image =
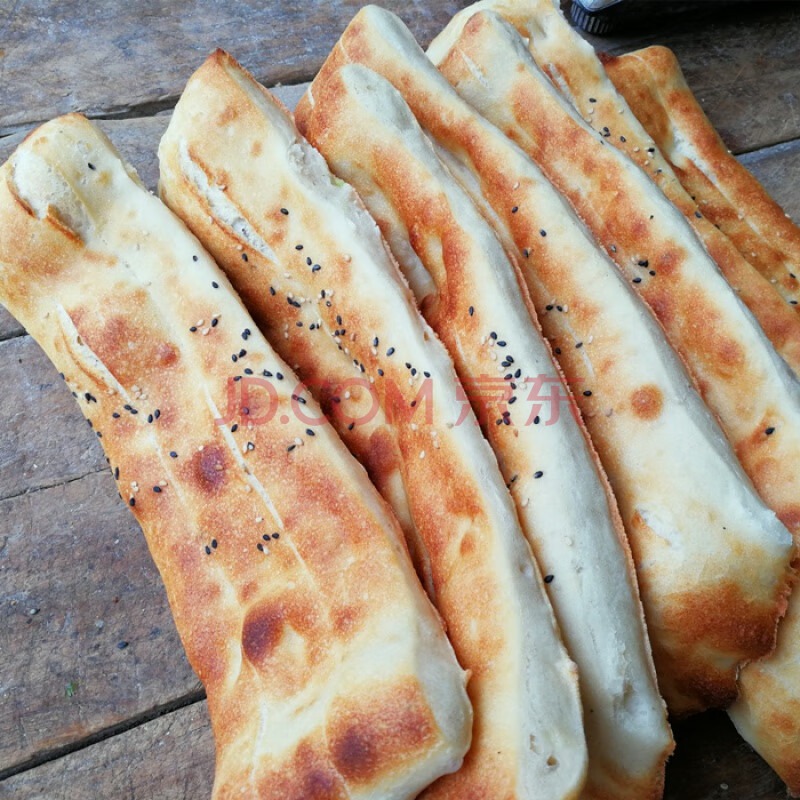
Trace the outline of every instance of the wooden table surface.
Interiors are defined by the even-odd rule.
[[[137,524],[119,499],[100,448],[53,367],[19,324],[0,308],[0,798],[114,798],[120,800],[209,798],[213,772],[213,745],[202,688],[186,660],[159,579]],[[26,130],[58,114],[77,109],[98,120],[152,189],[157,181],[156,147],[171,108],[191,73],[214,47],[223,46],[270,87],[282,82],[281,95],[292,105],[362,1],[278,0],[86,1],[0,0],[0,159],[4,160]],[[791,215],[800,212],[800,5],[757,2],[746,9],[726,10],[682,19],[678,25],[595,43],[614,53],[657,42],[676,50],[689,82],[730,147],[751,168]],[[781,781],[740,738],[722,713],[710,713],[676,724],[677,754],[669,764],[666,796],[672,800],[775,800],[786,797]],[[383,1],[400,14],[425,46],[464,1],[458,0]]]

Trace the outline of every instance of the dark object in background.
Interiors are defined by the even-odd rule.
[[[676,0],[573,0],[568,10],[573,23],[580,29],[588,33],[601,36],[611,33],[645,32],[668,23],[689,25],[701,17],[716,16],[733,8],[739,10],[760,4],[751,0]]]

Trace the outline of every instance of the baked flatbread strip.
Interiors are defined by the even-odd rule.
[[[534,62],[516,31],[493,12],[480,12],[472,16],[439,68],[463,96],[511,135],[569,201],[655,313],[673,346],[685,359],[712,411],[716,413],[744,468],[763,497],[792,532],[800,532],[800,473],[796,468],[800,454],[800,383],[778,356],[761,329],[714,264],[680,213],[635,164],[591,130],[559,95]]]
[[[416,296],[426,318],[447,346],[511,488],[523,528],[544,573],[550,576],[548,591],[567,646],[579,669],[589,754],[589,780],[582,796],[653,797],[662,793],[665,761],[673,746],[663,701],[659,695],[628,545],[614,499],[582,423],[571,411],[572,399],[539,329],[527,293],[494,231],[441,162],[400,94],[384,79],[361,65],[347,65],[313,83],[314,104],[302,102],[297,115],[298,128],[322,153],[335,173],[357,189],[412,281],[418,273],[420,260],[432,279],[432,291],[424,281]],[[463,799],[457,775],[440,780],[424,797]]]
[[[781,610],[789,536],[754,493],[714,419],[703,404],[652,315],[611,262],[596,246],[567,204],[517,146],[464,102],[425,56],[400,19],[376,6],[367,6],[354,18],[315,80],[321,86],[342,65],[361,62],[385,77],[399,90],[446,162],[501,233],[509,228],[515,237],[506,236],[508,250],[519,252],[519,259],[548,335],[567,345],[557,354],[571,378],[584,383],[577,399],[616,493],[633,550],[662,693],[674,710],[682,711],[730,702],[736,692],[737,664],[761,656],[773,649],[776,617]],[[314,101],[313,86],[297,107],[298,117],[303,118]]]
[[[551,607],[495,458],[463,397],[449,356],[414,304],[414,299],[378,229],[352,188],[331,174],[321,155],[299,135],[287,111],[231,58],[220,52],[211,57],[188,83],[160,147],[162,195],[210,249],[240,291],[267,336],[313,390],[330,380],[329,389],[318,393],[344,439],[394,505],[399,494],[408,536],[417,538],[418,559],[462,665],[472,673],[468,688],[475,711],[473,743],[462,772],[452,779],[466,797],[529,798],[571,798],[581,794],[587,760],[576,671],[557,634]],[[381,409],[382,423],[360,424],[369,412]]]
[[[430,47],[429,56],[437,63],[457,37],[469,17],[479,10],[494,10],[512,24],[524,38],[533,58],[562,94],[605,141],[625,153],[651,177],[668,198],[683,214],[724,275],[756,318],[778,351],[796,372],[800,373],[800,322],[796,309],[786,302],[773,284],[748,262],[732,241],[717,228],[684,188],[667,160],[611,82],[592,46],[572,28],[562,14],[557,0],[481,0],[458,14]]]
[[[0,298],[51,357],[103,445],[123,496],[141,525],[161,574],[188,658],[206,688],[216,744],[215,798],[412,798],[438,775],[457,768],[469,743],[471,716],[460,671],[436,614],[415,577],[397,522],[311,399],[306,406],[314,427],[299,421],[291,409],[297,379],[265,341],[219,269],[180,222],[145,189],[102,134],[81,116],[71,114],[40,127],[25,140],[0,172]],[[232,382],[245,368],[284,376],[250,401],[250,424],[219,423]]]
[[[671,342],[690,365],[712,410],[716,412],[744,468],[761,495],[798,540],[800,528],[798,470],[800,455],[800,395],[797,379],[771,349],[761,331],[706,255],[681,217],[643,173],[622,154],[602,144],[575,117],[535,65],[519,36],[496,15],[482,12],[471,19],[441,67],[458,88],[496,122],[503,125],[543,167],[588,222],[596,237],[608,248],[615,248],[614,258],[639,289],[664,326]],[[779,632],[776,656],[742,670],[743,694],[735,713],[749,723],[741,727],[754,746],[795,786],[800,758],[800,724],[796,715],[787,721],[783,714],[799,708],[798,607],[800,596],[796,591],[789,599],[788,628]]]
[[[695,198],[705,218],[722,230],[752,265],[774,284],[783,297],[800,311],[800,229],[769,195],[757,179],[728,150],[687,85],[675,55],[666,47],[652,46],[618,57],[603,57],[606,72],[633,112],[669,162],[687,192]]]

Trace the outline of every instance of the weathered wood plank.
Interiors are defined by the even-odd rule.
[[[676,17],[673,25],[646,34],[611,38],[588,37],[596,47],[617,54],[653,44],[663,44],[675,51],[690,87],[730,148],[737,153],[754,150],[800,137],[800,49],[796,46],[800,35],[800,15],[795,3],[760,2],[740,5],[734,11],[722,6],[696,20],[691,16]]]
[[[119,800],[204,800],[210,797],[214,762],[213,742],[205,703],[201,702],[162,716],[129,731],[0,782],[0,797],[4,800],[85,800],[89,798],[111,798]]]
[[[303,3],[287,3],[280,0],[191,0],[177,4],[164,0],[116,1],[103,3],[87,3],[82,0],[23,0],[0,4],[1,66],[4,94],[0,115],[0,134],[77,109],[93,116],[122,115],[137,107],[142,114],[173,105],[189,76],[216,47],[225,48],[268,85],[304,82],[313,76],[347,23],[366,0],[315,0]],[[421,41],[427,43],[466,2],[459,0],[386,0],[383,5],[401,14]]]
[[[52,486],[104,468],[105,462],[101,447],[86,423],[74,399],[47,357],[30,337],[26,336],[0,343],[0,369],[3,391],[0,403],[0,428],[3,432],[0,442],[0,499],[6,498],[43,487]],[[7,527],[4,523],[0,528],[4,533]]]
[[[164,705],[200,688],[186,659],[173,622],[162,585],[137,523],[119,498],[110,472],[102,471],[63,485],[0,501],[0,771]]]
[[[119,800],[199,800],[210,796],[213,774],[213,740],[204,701],[170,713],[104,741],[14,776],[0,783],[0,799],[29,800],[57,797],[63,800],[82,800],[87,797],[113,797]],[[785,800],[785,790],[778,778],[738,736],[724,713],[709,713],[676,726],[677,754],[668,765],[665,800]]]
[[[782,205],[784,209],[796,221],[800,222],[800,141],[794,141],[740,156],[740,160],[762,183],[774,199]]]

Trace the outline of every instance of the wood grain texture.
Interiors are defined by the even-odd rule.
[[[200,702],[162,716],[124,733],[0,782],[0,800],[85,800],[89,798],[112,798],[116,800],[201,800],[210,797],[214,762],[213,741],[205,702]]]
[[[0,133],[10,132],[70,111],[81,111],[90,116],[148,115],[173,104],[191,74],[217,46],[227,50],[267,85],[303,82],[314,74],[346,25],[366,0],[314,0],[307,2],[272,0],[190,0],[178,4],[163,0],[143,0],[133,3],[122,0],[90,4],[81,0],[0,2],[0,74],[4,88],[4,101],[0,110]],[[426,44],[465,2],[461,0],[388,0],[382,4],[397,12],[408,22],[417,37]]]
[[[199,684],[183,653],[162,585],[136,521],[118,497],[111,473],[103,471],[74,481],[0,502],[0,771],[154,709],[198,689]]]
[[[3,398],[0,404],[0,430],[4,431],[0,443],[0,500],[68,481],[106,468],[102,449],[86,423],[76,403],[54,367],[34,341],[28,335],[0,343],[0,368],[3,378]],[[5,522],[0,530],[6,530]]]
[[[800,49],[796,46],[800,33],[800,15],[794,3],[759,2],[740,6],[732,10],[721,3],[708,4],[717,7],[698,18],[691,15],[675,17],[671,25],[646,33],[609,38],[587,37],[597,49],[617,54],[654,44],[664,45],[675,52],[688,83],[708,116],[733,153],[742,153],[800,137]]]

